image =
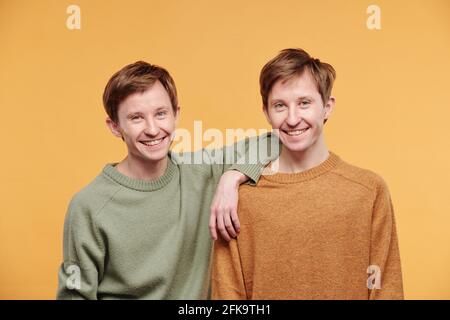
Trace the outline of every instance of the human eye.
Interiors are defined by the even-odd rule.
[[[273,106],[274,109],[278,111],[282,110],[284,108],[284,104],[283,104],[279,102],[277,104],[276,102]]]
[[[132,114],[134,115],[130,115],[129,118],[129,119],[133,121],[137,121],[143,118],[142,117],[142,116],[138,114]]]
[[[156,114],[157,117],[159,118],[163,118],[167,115],[167,111],[165,110],[160,110],[162,111],[158,111]]]
[[[311,102],[310,100],[302,100],[300,104],[301,108],[308,108],[310,106]]]

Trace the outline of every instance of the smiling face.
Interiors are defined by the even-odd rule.
[[[278,80],[273,86],[269,94],[268,99],[267,108],[263,108],[266,117],[273,129],[278,129],[284,152],[297,153],[309,153],[313,154],[323,151],[318,149],[324,148],[323,128],[324,122],[329,116],[334,105],[334,98],[332,97],[324,104],[315,82],[309,71],[305,70],[302,74],[294,76],[286,80]]]
[[[154,163],[165,159],[168,153],[179,112],[174,112],[169,95],[166,90],[158,80],[145,91],[141,93],[137,92],[130,95],[120,103],[118,110],[118,124],[108,118],[107,123],[114,135],[118,137],[122,137],[126,144],[128,149],[128,157],[143,162]]]

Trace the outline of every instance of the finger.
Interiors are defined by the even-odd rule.
[[[236,238],[236,233],[233,224],[231,220],[231,212],[230,210],[226,210],[224,215],[224,219],[225,227],[227,231],[229,236],[233,238]]]
[[[209,227],[210,232],[211,236],[214,240],[217,240],[216,221],[217,217],[216,215],[216,211],[214,207],[212,207],[210,212]]]
[[[217,227],[222,238],[228,242],[231,240],[225,227],[223,216],[223,212],[220,210],[218,211],[217,220]]]
[[[240,231],[240,223],[237,212],[236,208],[235,207],[231,212],[231,219],[235,229],[238,234]]]

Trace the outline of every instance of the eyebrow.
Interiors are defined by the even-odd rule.
[[[132,112],[128,114],[127,117],[127,118],[131,118],[133,116],[138,115],[142,115],[142,112]]]
[[[130,112],[127,116],[127,118],[129,118],[136,115],[141,115],[144,113],[140,111],[134,111]],[[161,110],[166,110],[171,108],[168,106],[159,106],[161,107],[157,107],[155,111],[157,112]]]
[[[298,98],[297,101],[302,101],[306,100],[315,101],[314,97],[310,96],[302,96]]]
[[[301,96],[296,99],[296,101],[307,100],[313,100],[315,99],[311,96],[305,95],[307,96]],[[286,102],[282,99],[278,98],[274,99],[271,100],[271,105],[281,102],[281,103],[285,103]]]
[[[285,103],[283,99],[271,99],[270,104],[273,105],[277,103]]]
[[[161,106],[157,108],[156,111],[168,109],[170,109],[170,107],[168,106]]]

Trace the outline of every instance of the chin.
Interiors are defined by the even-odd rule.
[[[296,143],[284,143],[283,141],[283,147],[285,147],[288,151],[292,152],[301,153],[307,150],[310,146],[309,144],[305,144],[304,142]]]
[[[153,162],[157,162],[165,159],[168,154],[168,150],[161,150],[152,154],[146,154],[144,155],[147,160]]]
[[[136,154],[137,157],[146,162],[158,162],[164,159],[168,154],[169,150],[164,148],[165,149],[157,150],[151,152],[144,150],[137,150],[139,154]]]

